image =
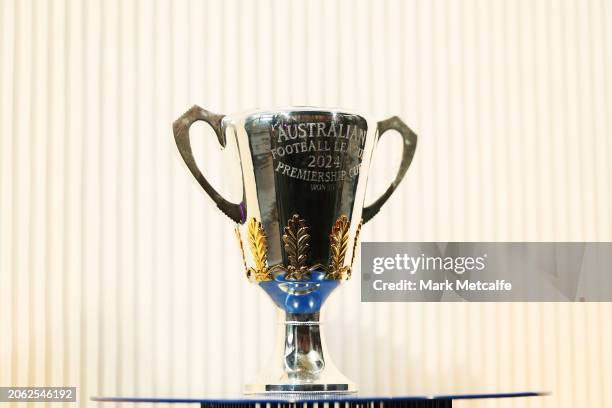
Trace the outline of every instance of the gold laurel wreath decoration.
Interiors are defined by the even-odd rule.
[[[347,272],[346,279],[350,278],[352,273],[352,269],[354,262],[355,258],[361,230],[363,224],[363,220],[361,220],[358,225],[356,230],[355,235],[352,251],[350,266]]]
[[[349,273],[350,267],[343,265],[345,260],[348,245],[349,229],[349,222],[346,215],[341,215],[336,221],[332,229],[330,237],[330,263],[328,272],[326,278],[331,279],[342,279],[346,273]]]
[[[247,264],[243,245],[241,237],[240,230],[238,225],[236,225],[234,230],[235,234],[239,247],[243,263],[246,273],[247,279],[251,280],[252,274],[250,268],[247,267]]]
[[[266,281],[273,280],[269,269],[267,265],[267,238],[261,222],[252,217],[248,223],[248,239],[249,245],[253,258],[255,264],[255,268],[248,268],[248,274],[254,275],[256,281]]]
[[[288,220],[288,224],[284,229],[284,233],[282,237],[284,244],[284,248],[287,254],[290,264],[287,268],[285,279],[290,280],[301,280],[309,278],[309,270],[306,264],[310,247],[309,243],[310,241],[309,229],[306,225],[305,220],[301,219],[296,213]]]

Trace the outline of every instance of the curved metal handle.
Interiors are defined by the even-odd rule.
[[[173,124],[173,132],[178,149],[187,166],[200,185],[216,204],[219,209],[230,218],[237,223],[243,223],[245,216],[243,206],[244,198],[242,204],[235,204],[228,201],[221,196],[210,184],[203,175],[197,165],[194,158],[191,147],[189,130],[191,125],[197,121],[201,120],[207,123],[212,127],[216,134],[219,142],[222,147],[226,147],[226,141],[224,129],[222,123],[223,115],[212,113],[196,105],[194,105],[178,119]]]
[[[392,129],[398,131],[401,135],[403,139],[403,151],[402,158],[399,170],[394,180],[382,196],[373,203],[363,209],[362,217],[365,224],[376,215],[395,190],[403,178],[411,163],[414,155],[417,143],[417,135],[396,115],[391,118],[378,122],[378,135],[379,139],[388,130]]]

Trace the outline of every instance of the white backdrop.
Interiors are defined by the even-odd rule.
[[[269,1],[76,1],[0,0],[0,385],[77,385],[82,406],[91,395],[166,393],[190,395],[239,390],[253,376],[272,348],[273,308],[262,292],[245,280],[231,225],[201,191],[180,161],[171,134],[171,122],[194,103],[224,114],[255,107],[302,104],[356,108],[383,118],[397,113],[421,136],[414,161],[402,185],[374,221],[363,228],[363,240],[611,241],[612,237],[611,190],[612,123],[612,4],[605,0]],[[612,407],[612,306],[608,304],[360,304],[358,278],[330,300],[327,316],[328,342],[337,364],[368,393],[548,389],[554,396],[530,400],[463,402],[457,406]],[[200,126],[195,137],[203,167],[223,193],[234,199],[241,192],[235,150],[220,151],[206,126]],[[387,186],[399,163],[397,139],[379,144],[369,185],[372,199]]]

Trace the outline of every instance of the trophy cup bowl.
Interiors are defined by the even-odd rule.
[[[263,110],[228,116],[213,113],[194,105],[173,124],[176,145],[188,168],[204,190],[224,213],[235,223],[235,233],[247,278],[265,291],[278,309],[279,319],[276,350],[269,366],[254,382],[245,386],[246,394],[275,393],[356,393],[356,385],[339,372],[330,359],[321,334],[320,311],[327,298],[342,282],[350,277],[362,225],[375,216],[401,181],[411,162],[416,148],[417,136],[397,116],[373,124],[361,115],[342,110],[303,107]],[[232,203],[226,200],[210,185],[197,166],[190,145],[189,128],[194,122],[202,120],[208,123],[214,130],[221,146],[225,147],[228,138],[237,143],[243,180],[243,196],[240,203]],[[383,195],[372,204],[363,208],[368,174],[374,148],[380,136],[390,129],[398,131],[403,139],[403,154],[398,174]]]

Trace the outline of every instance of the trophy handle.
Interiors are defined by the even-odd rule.
[[[403,149],[402,158],[399,170],[394,180],[382,196],[378,198],[375,202],[363,209],[362,217],[365,224],[376,215],[395,190],[403,178],[411,163],[414,155],[417,143],[417,136],[397,115],[390,118],[379,122],[377,126],[379,140],[386,131],[391,129],[399,132],[403,139]]]
[[[219,142],[222,147],[226,147],[226,139],[224,129],[222,125],[222,120],[225,115],[216,114],[208,111],[196,105],[194,105],[178,119],[173,124],[173,132],[178,149],[187,166],[200,185],[216,204],[219,209],[230,218],[237,223],[244,223],[244,212],[242,204],[235,204],[228,201],[221,196],[210,184],[206,179],[196,164],[191,147],[189,130],[191,125],[197,121],[201,120],[207,123],[212,127],[216,134]]]

